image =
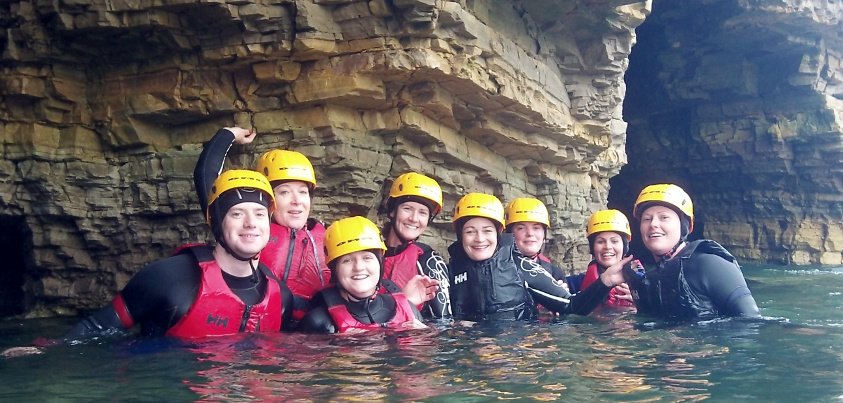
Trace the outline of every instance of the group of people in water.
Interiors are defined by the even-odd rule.
[[[693,205],[687,193],[673,184],[655,184],[642,190],[633,208],[643,242],[653,256],[648,268],[628,255],[632,233],[627,216],[616,210],[601,210],[591,216],[585,230],[593,260],[584,273],[568,276],[541,253],[550,225],[547,207],[536,198],[516,198],[505,207],[495,195],[469,192],[454,207],[453,225],[458,240],[449,246],[448,264],[435,250],[417,240],[443,208],[442,190],[435,180],[418,172],[405,173],[394,180],[386,204],[388,223],[382,230],[364,216],[342,218],[326,228],[309,214],[317,182],[311,162],[299,152],[275,149],[261,156],[254,170],[222,170],[230,146],[250,143],[256,136],[250,131],[235,127],[219,130],[203,149],[194,173],[195,186],[215,241],[214,245],[186,245],[173,256],[153,262],[139,271],[108,305],[78,323],[64,338],[76,340],[125,331],[139,324],[142,336],[163,335],[190,338],[232,334],[242,332],[295,330],[308,332],[331,333],[387,328],[396,330],[422,328],[430,318],[474,321],[531,319],[539,314],[539,305],[556,314],[587,315],[600,305],[637,308],[638,313],[666,319],[705,319],[722,316],[760,317],[760,313],[734,257],[712,240],[686,241],[694,222]]]

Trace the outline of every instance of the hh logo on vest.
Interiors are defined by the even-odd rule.
[[[467,272],[463,272],[465,273],[460,274],[455,277],[454,283],[457,284],[461,283],[462,282],[467,281]]]
[[[228,316],[224,318],[218,315],[209,314],[206,323],[207,324],[216,326],[226,328],[229,320]]]

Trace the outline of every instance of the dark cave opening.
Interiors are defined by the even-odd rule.
[[[0,252],[6,263],[0,266],[0,318],[24,313],[25,298],[24,287],[25,276],[28,265],[27,260],[32,261],[26,257],[32,255],[32,237],[31,232],[24,218],[19,216],[1,216],[0,221]]]

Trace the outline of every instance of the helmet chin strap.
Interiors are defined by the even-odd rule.
[[[683,238],[679,240],[675,246],[672,249],[665,253],[657,256],[655,256],[659,258],[659,264],[660,266],[664,264],[664,262],[668,260],[672,257],[673,257],[676,252],[679,248],[685,242],[684,237]]]
[[[680,237],[678,241],[671,250],[664,254],[655,256],[659,258],[659,266],[662,267],[666,261],[673,257],[678,249],[686,242],[686,240],[690,233],[690,220],[681,212],[677,211],[677,214],[680,218]]]

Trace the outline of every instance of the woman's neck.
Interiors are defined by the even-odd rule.
[[[397,234],[395,229],[393,225],[390,225],[390,229],[386,241],[388,248],[394,248],[402,245],[407,243],[401,239]]]

